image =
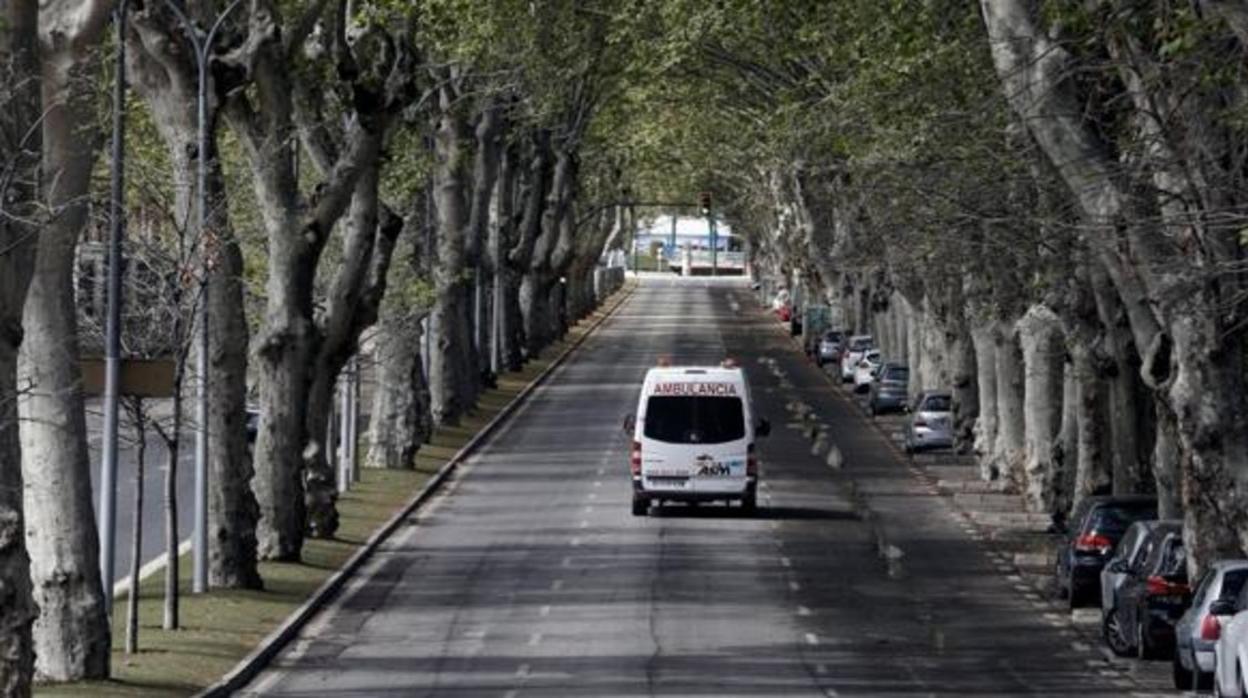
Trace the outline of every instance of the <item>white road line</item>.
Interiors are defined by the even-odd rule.
[[[589,527],[589,522],[586,520],[582,520],[579,525],[579,528],[584,529]]]
[[[508,691],[504,694],[504,698],[516,698],[519,694],[518,690],[513,689]]]
[[[597,469],[597,473],[596,474],[601,476],[605,474],[605,468],[601,467]]]
[[[557,579],[552,582],[551,587],[551,591],[558,591],[562,589],[564,584],[564,579]]]
[[[599,481],[595,481],[593,484],[594,487],[601,487],[602,483],[600,480]]]
[[[528,676],[531,668],[529,663],[524,663],[519,666],[516,672],[516,676],[520,678],[524,678]]]
[[[543,617],[549,616],[552,607],[549,605],[543,605],[539,611],[539,615]]]
[[[801,586],[798,582],[794,581],[789,581],[788,585],[791,591],[796,592],[801,590]]]
[[[816,674],[822,675],[826,675],[828,672],[828,668],[826,664],[820,663],[815,665],[815,670]]]
[[[572,563],[572,557],[565,556],[561,562],[561,567],[566,568],[570,568]]]
[[[590,500],[596,500],[598,494],[594,493],[590,493],[588,496],[589,501]]]
[[[808,607],[802,606],[798,606],[797,611],[797,616],[811,616],[811,611]]]
[[[581,543],[581,539],[578,537],[573,537],[570,541],[570,545],[576,547],[574,546],[579,546]]]
[[[534,646],[538,645],[542,640],[543,634],[539,632],[537,633],[532,633],[530,636],[527,644],[530,646]]]
[[[1069,644],[1073,650],[1080,652],[1088,651],[1092,648],[1087,643],[1078,641],[1074,641]]]
[[[787,557],[782,556],[780,559],[780,564],[784,567],[789,569],[792,565],[791,560]]]
[[[807,644],[812,645],[818,645],[819,643],[818,637],[813,633],[805,633],[805,640]]]

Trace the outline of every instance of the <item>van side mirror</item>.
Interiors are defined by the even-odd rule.
[[[630,413],[625,416],[623,421],[622,428],[626,435],[632,436],[633,432],[635,431],[636,421],[635,415]]]
[[[760,418],[757,423],[755,429],[755,435],[759,437],[765,437],[769,435],[771,430],[771,425],[768,419],[764,418]]]
[[[1236,605],[1234,599],[1224,598],[1220,598],[1211,604],[1209,610],[1209,614],[1217,616],[1229,616],[1236,614]]]

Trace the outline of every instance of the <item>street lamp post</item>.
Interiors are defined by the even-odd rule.
[[[116,491],[119,427],[119,402],[121,383],[121,367],[120,344],[122,299],[122,241],[124,234],[124,158],[126,81],[125,76],[125,28],[128,0],[121,0],[116,11],[117,51],[113,112],[113,128],[111,150],[112,163],[105,342],[105,371],[104,416],[98,521],[98,534],[100,538],[100,568],[106,612],[111,616],[115,558]]]
[[[196,368],[199,378],[197,398],[197,417],[200,424],[196,434],[194,507],[194,527],[192,537],[193,562],[192,589],[194,593],[207,592],[207,536],[208,422],[209,404],[207,386],[210,342],[207,294],[208,277],[212,262],[212,238],[207,231],[207,193],[209,141],[207,105],[209,54],[218,31],[226,18],[243,0],[234,0],[216,19],[206,35],[200,36],[195,25],[175,0],[166,0],[167,5],[181,22],[192,44],[197,64],[197,128],[198,132],[196,216],[200,237],[202,272],[199,305],[199,329]]]

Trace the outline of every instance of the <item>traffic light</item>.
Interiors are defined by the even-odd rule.
[[[711,193],[707,191],[702,191],[699,196],[699,203],[702,215],[706,216],[710,215],[711,209]]]

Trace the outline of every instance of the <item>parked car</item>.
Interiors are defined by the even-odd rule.
[[[789,305],[790,296],[788,290],[783,288],[778,290],[772,301],[772,310],[778,312],[781,308]]]
[[[853,380],[856,367],[864,353],[874,348],[874,341],[872,335],[857,335],[849,338],[848,343],[842,355],[840,366],[841,379],[844,383]]]
[[[908,454],[936,448],[951,448],[953,443],[952,395],[947,391],[924,391],[917,396],[912,407],[913,414],[905,430],[904,449]]]
[[[1177,522],[1152,519],[1136,521],[1129,526],[1121,539],[1114,549],[1114,553],[1100,572],[1102,623],[1116,604],[1118,591],[1127,576],[1127,570],[1143,563],[1149,551],[1145,544],[1149,540],[1148,534],[1162,524],[1169,526]]]
[[[1185,552],[1181,531],[1164,532],[1159,529],[1150,534],[1150,538],[1160,538],[1159,542],[1153,545],[1148,557],[1140,568],[1131,570],[1119,593],[1118,604],[1112,614],[1140,659],[1170,658],[1174,650],[1176,623],[1191,603],[1191,591],[1188,581]]]
[[[786,323],[790,322],[792,315],[791,307],[786,303],[776,308],[776,314],[779,320]]]
[[[873,415],[889,411],[903,410],[907,407],[908,391],[908,368],[905,364],[886,362],[880,369],[878,373],[878,379],[872,382],[868,401],[868,411]]]
[[[815,357],[817,364],[821,366],[827,363],[839,363],[841,359],[842,348],[844,341],[844,333],[838,330],[831,330],[824,333],[818,344]]]
[[[1172,669],[1174,684],[1178,690],[1211,689],[1215,664],[1214,651],[1224,623],[1228,621],[1236,598],[1244,588],[1248,577],[1248,560],[1225,560],[1212,563],[1197,585],[1190,607],[1175,626],[1175,650]]]
[[[1103,634],[1109,649],[1119,656],[1138,656],[1151,659],[1173,649],[1174,626],[1190,601],[1190,589],[1187,583],[1185,560],[1182,547],[1182,522],[1168,521],[1152,527],[1141,547],[1142,561],[1128,567],[1121,561],[1113,563],[1125,576],[1103,621]]]
[[[1112,555],[1117,544],[1131,524],[1138,520],[1157,519],[1157,504],[1155,498],[1142,495],[1123,496],[1097,496],[1084,498],[1072,514],[1069,526],[1065,527],[1065,536],[1059,546],[1055,569],[1058,594],[1069,600],[1071,609],[1090,605],[1100,598],[1100,572]]]
[[[876,371],[882,367],[883,361],[881,353],[873,349],[864,353],[854,369],[854,393],[863,393],[868,391],[875,378]]]
[[[1213,692],[1214,696],[1239,696],[1248,695],[1248,682],[1244,679],[1248,674],[1248,584],[1245,584],[1234,598],[1234,602],[1221,598],[1211,605],[1210,614],[1218,619],[1218,637],[1214,646],[1214,661]]]

